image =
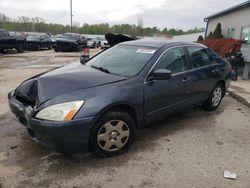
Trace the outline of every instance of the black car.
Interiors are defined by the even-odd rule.
[[[26,41],[25,37],[22,37],[14,35],[10,35],[10,34],[7,30],[1,29],[0,30],[0,53],[2,53],[6,50],[13,49],[15,49],[20,53],[24,51]]]
[[[34,50],[38,50],[38,51],[42,49],[49,49],[49,51],[52,47],[52,42],[51,38],[48,34],[32,33],[33,34],[29,34],[29,35],[26,39],[27,42],[26,47],[27,49]]]
[[[81,51],[82,49],[83,48],[87,46],[87,41],[82,35],[75,33],[64,33],[66,34],[62,34],[59,38],[56,39],[56,44],[54,48],[54,49],[56,52],[63,51]]]
[[[27,128],[28,132],[32,139],[61,152],[71,152],[91,150],[98,156],[111,156],[123,153],[133,141],[135,134],[135,130],[143,127],[164,116],[168,116],[193,105],[200,104],[207,110],[215,110],[220,104],[229,85],[231,65],[205,46],[194,43],[174,42],[143,40],[136,40],[119,44],[97,55],[84,64],[76,63],[36,76],[25,81],[8,95],[10,109],[16,116],[18,121]]]

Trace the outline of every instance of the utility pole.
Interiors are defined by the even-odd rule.
[[[72,16],[73,18],[72,9],[72,0],[70,0],[70,13],[71,27],[71,34],[72,32]]]

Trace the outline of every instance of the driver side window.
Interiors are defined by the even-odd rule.
[[[167,50],[167,51],[163,53],[163,54],[158,61],[154,68],[154,70],[161,69],[167,69],[171,71],[172,71],[173,74],[185,71],[188,69],[186,59],[184,48],[175,48],[173,49]]]

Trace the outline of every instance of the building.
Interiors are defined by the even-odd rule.
[[[206,32],[205,36],[206,35],[207,37],[210,32],[213,32],[219,22],[222,26],[222,33],[225,38],[245,39],[249,40],[250,38],[250,0],[235,6],[222,11],[209,16],[203,20],[207,23]]]
[[[245,2],[224,10],[209,16],[204,19],[204,20],[207,24],[205,35],[206,38],[209,34],[209,33],[214,31],[218,23],[221,23],[222,33],[225,39],[226,38],[231,38],[240,39],[246,42],[242,45],[242,51],[244,58],[246,62],[250,62],[250,0],[249,0]],[[250,75],[250,63],[246,63],[245,66],[244,71],[243,78],[247,79]]]

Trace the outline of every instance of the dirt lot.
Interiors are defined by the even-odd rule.
[[[153,125],[138,132],[135,142],[128,153],[117,157],[105,159],[95,157],[90,154],[82,155],[62,155],[49,150],[34,143],[30,140],[24,128],[15,122],[14,116],[9,112],[7,101],[7,92],[13,89],[25,79],[29,77],[56,67],[79,60],[79,53],[55,53],[51,51],[43,51],[20,54],[5,55],[0,58],[0,180],[0,187],[100,187],[214,187],[233,187],[250,188],[250,109],[231,98],[227,95],[218,110],[214,112],[207,112],[198,107],[158,122]],[[237,180],[230,180],[223,177],[224,169],[237,173]]]

